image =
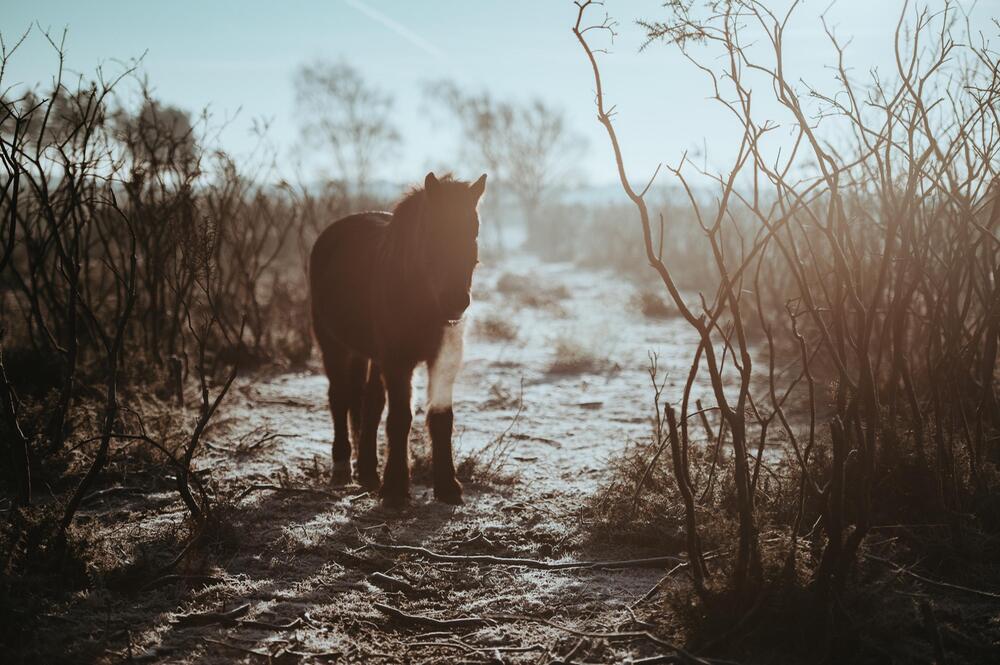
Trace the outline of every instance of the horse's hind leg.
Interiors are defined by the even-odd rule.
[[[351,471],[351,447],[348,423],[348,414],[350,405],[355,396],[351,394],[358,389],[351,385],[351,352],[339,343],[331,340],[320,340],[324,366],[329,382],[328,396],[330,410],[334,427],[334,439],[332,447],[332,456],[333,466],[332,481],[336,483],[345,483],[350,481]]]
[[[377,434],[386,400],[385,391],[380,368],[372,361],[367,361],[366,366],[367,373],[364,384],[360,418],[360,437],[354,440],[357,447],[357,477],[360,484],[367,489],[372,490],[377,489],[380,481],[377,466]]]
[[[362,425],[362,409],[368,363],[366,358],[356,355],[351,355],[348,362],[348,420],[350,436],[350,440],[354,447],[357,452],[361,437]]]
[[[380,492],[383,502],[392,507],[401,507],[409,498],[409,477],[408,438],[412,421],[411,396],[411,383],[414,366],[407,362],[402,363],[390,363],[382,366],[388,404],[388,410],[386,426],[388,450]]]
[[[456,477],[453,457],[452,438],[454,416],[452,407],[454,382],[461,367],[463,350],[462,327],[459,325],[445,330],[440,349],[435,359],[429,365],[427,424],[432,442],[433,485],[435,498],[440,501],[453,504],[463,503],[462,494],[462,487]]]

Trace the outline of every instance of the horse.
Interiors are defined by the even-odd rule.
[[[310,255],[309,274],[312,325],[329,382],[328,400],[334,428],[332,450],[333,482],[351,481],[352,439],[356,450],[355,478],[367,490],[377,489],[384,504],[399,507],[409,500],[408,439],[412,421],[411,398],[413,370],[423,362],[428,368],[428,398],[426,422],[432,444],[433,489],[436,500],[451,504],[462,504],[462,486],[456,477],[452,450],[453,412],[453,385],[462,363],[464,315],[471,302],[471,282],[478,259],[478,203],[486,188],[486,173],[472,184],[446,176],[439,179],[431,172],[426,175],[423,188],[413,188],[390,212],[364,212],[339,219],[326,228],[316,239]],[[387,457],[380,485],[378,472],[377,432],[387,400]]]

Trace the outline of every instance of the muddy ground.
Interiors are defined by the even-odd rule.
[[[38,619],[38,634],[24,650],[28,660],[195,662],[323,661],[372,662],[547,662],[554,659],[605,662],[671,653],[664,645],[641,637],[599,637],[601,633],[646,631],[644,597],[674,564],[670,558],[646,567],[553,569],[552,564],[678,555],[676,551],[617,546],[593,537],[587,522],[588,500],[607,475],[608,460],[650,433],[649,352],[658,352],[668,394],[677,394],[686,372],[693,337],[679,318],[646,318],[634,300],[635,285],[613,275],[516,255],[480,269],[466,331],[466,363],[455,390],[457,457],[465,483],[465,506],[453,507],[433,502],[422,430],[423,374],[416,378],[413,444],[414,488],[411,505],[402,512],[388,511],[357,486],[329,486],[331,426],[326,404],[326,381],[317,362],[308,372],[239,378],[193,465],[217,487],[220,520],[168,567],[191,537],[186,511],[167,482],[151,488],[119,466],[119,490],[96,494],[77,518],[109,565],[90,574],[104,580],[88,592],[72,593]],[[429,560],[425,554],[379,548],[384,545],[422,547],[439,554],[527,558],[545,563],[535,567],[498,562]]]

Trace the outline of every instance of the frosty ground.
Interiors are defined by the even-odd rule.
[[[185,510],[170,486],[121,477],[111,491],[95,493],[78,520],[109,563],[93,573],[106,583],[88,592],[70,594],[38,618],[38,638],[26,653],[65,660],[199,662],[326,660],[368,662],[546,662],[553,660],[609,661],[672,653],[664,644],[637,634],[649,629],[645,597],[676,561],[667,558],[650,565],[553,569],[550,564],[676,556],[679,552],[606,541],[588,527],[588,501],[607,474],[608,463],[634,441],[649,439],[651,404],[649,353],[657,353],[668,396],[678,395],[689,365],[694,336],[678,318],[646,318],[634,301],[636,286],[618,276],[516,254],[480,268],[466,330],[466,362],[456,388],[456,457],[465,479],[465,506],[453,507],[433,502],[422,430],[423,374],[416,377],[412,445],[414,484],[411,505],[401,512],[387,510],[357,486],[329,486],[331,425],[326,405],[326,380],[317,363],[302,373],[240,377],[194,465],[215,483],[224,502],[224,519],[182,552],[190,537]],[[434,553],[532,559],[543,564],[435,560],[398,546],[422,547]]]

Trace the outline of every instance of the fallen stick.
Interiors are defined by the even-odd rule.
[[[683,562],[677,564],[673,567],[651,588],[638,600],[628,607],[631,610],[654,597],[661,589],[664,583],[677,571],[685,568],[688,566],[688,562]]]
[[[675,652],[678,662],[694,665],[711,665],[715,663],[724,663],[728,661],[701,658],[672,643],[660,638],[648,631],[584,631],[560,624],[545,618],[516,615],[496,615],[489,618],[493,619],[511,621],[524,621],[540,623],[577,636],[604,639],[644,639]]]
[[[168,574],[157,578],[140,587],[140,591],[145,591],[161,587],[171,583],[180,581],[197,582],[208,584],[220,583],[224,579],[214,576],[208,575],[186,574]]]
[[[250,494],[257,491],[272,491],[280,493],[313,495],[331,499],[340,499],[339,495],[326,491],[313,488],[307,488],[285,487],[277,485],[265,484],[253,484],[241,492],[236,499],[234,503],[239,503]]]
[[[901,566],[891,560],[871,554],[864,554],[865,557],[881,563],[888,566],[898,573],[902,573],[921,581],[932,585],[972,594],[996,600],[1000,600],[1000,593],[996,593],[963,586],[926,577]]]
[[[481,626],[491,623],[488,619],[477,617],[466,617],[451,619],[438,619],[421,615],[409,614],[391,606],[380,603],[373,603],[374,607],[381,612],[402,622],[430,626],[440,629],[450,630],[455,628]]]
[[[81,505],[86,505],[94,501],[116,495],[120,494],[135,495],[142,495],[148,492],[142,488],[127,486],[116,486],[94,492],[85,496],[81,502]]]
[[[342,659],[345,653],[341,651],[313,652],[298,651],[290,649],[285,649],[284,652],[285,653],[297,656],[301,658],[339,659]]]
[[[254,655],[265,659],[271,662],[274,658],[273,654],[259,651],[238,645],[210,638],[203,638],[203,641],[225,647],[251,655]]]
[[[632,665],[670,665],[676,663],[683,663],[684,661],[682,657],[675,653],[676,654],[669,654],[646,657],[630,661]]]
[[[248,454],[265,443],[272,441],[277,438],[285,438],[294,435],[283,433],[270,433],[251,444],[246,444],[242,438],[233,451],[233,452],[239,455],[243,455]]]
[[[400,591],[406,593],[412,593],[416,591],[415,587],[407,581],[378,571],[368,575],[368,581],[373,584],[389,591]]]
[[[204,530],[203,526],[191,537],[179,553],[167,564],[159,570],[156,576],[151,584],[158,582],[160,578],[168,575],[169,571],[173,570],[184,558],[188,553],[200,539]]]
[[[481,554],[459,555],[437,553],[423,547],[404,545],[394,545],[370,542],[366,545],[378,550],[413,554],[421,556],[432,561],[455,563],[477,563],[493,565],[507,565],[546,570],[593,569],[617,569],[643,567],[652,567],[685,562],[683,558],[675,556],[665,556],[626,560],[553,562],[512,557],[503,557]]]
[[[305,623],[301,617],[299,617],[285,624],[277,624],[254,620],[240,620],[237,622],[240,627],[247,627],[268,630],[280,631],[289,630],[293,630],[299,627]]]
[[[188,614],[175,617],[173,621],[174,625],[178,627],[189,627],[210,625],[218,623],[232,623],[249,612],[250,604],[247,603],[227,612],[209,612]]]
[[[457,649],[467,653],[474,653],[480,651],[479,649],[473,648],[457,642],[430,642],[423,641],[419,642],[414,642],[406,643],[405,646],[408,650],[412,648],[422,647],[447,648]]]

